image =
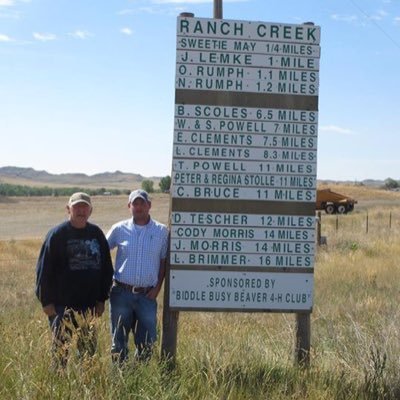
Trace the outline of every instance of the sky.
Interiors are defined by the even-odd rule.
[[[213,18],[213,0],[0,0],[0,166],[30,167],[54,173],[82,172],[89,175],[116,170],[141,174],[146,177],[171,175],[174,109],[176,46],[176,17],[182,12],[193,12],[196,17]],[[224,19],[272,22],[295,24],[310,21],[321,27],[321,51],[319,101],[318,179],[361,181],[365,179],[400,179],[400,0],[223,0],[223,15]]]

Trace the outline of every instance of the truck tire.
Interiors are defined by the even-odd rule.
[[[328,214],[334,214],[335,212],[335,208],[333,204],[329,204],[325,206],[325,212]]]
[[[337,206],[337,211],[339,214],[343,214],[346,213],[346,206],[342,204],[341,204]]]

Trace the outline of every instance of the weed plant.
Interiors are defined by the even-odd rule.
[[[99,336],[98,350],[93,358],[78,359],[73,351],[66,370],[58,374],[51,369],[50,334],[47,321],[34,294],[35,262],[41,244],[39,240],[9,240],[0,242],[0,336],[2,340],[0,348],[0,399],[78,399],[82,400],[121,399],[372,399],[400,399],[400,311],[398,305],[400,283],[400,209],[379,209],[369,211],[370,230],[366,233],[364,211],[339,217],[338,230],[335,216],[322,215],[322,234],[327,237],[327,245],[319,247],[315,269],[314,309],[311,315],[311,365],[308,370],[294,366],[294,315],[290,314],[180,312],[178,335],[177,368],[170,373],[158,356],[159,348],[149,363],[138,363],[130,359],[122,369],[112,365],[109,352],[110,346],[109,317],[107,312],[97,321]],[[392,225],[389,230],[387,214],[392,211]],[[161,319],[162,303],[158,312]]]

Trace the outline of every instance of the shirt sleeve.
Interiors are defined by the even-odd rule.
[[[110,250],[111,248],[111,250],[115,248],[117,244],[116,241],[116,229],[115,225],[111,227],[111,228],[106,235],[106,237],[108,244]]]
[[[161,259],[166,259],[168,251],[169,239],[169,233],[167,228],[165,228],[164,236],[162,245],[161,254]]]
[[[54,304],[56,298],[55,289],[56,285],[55,284],[55,256],[53,250],[55,248],[54,243],[54,237],[50,232],[42,246],[38,259],[36,269],[36,295],[43,307],[49,304]]]
[[[99,240],[101,249],[102,261],[102,274],[100,295],[97,300],[103,302],[109,298],[110,289],[112,284],[113,273],[114,273],[110,252],[109,245],[103,233],[100,230],[100,235]]]

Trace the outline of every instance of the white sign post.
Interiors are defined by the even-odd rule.
[[[177,25],[176,88],[172,179],[171,252],[166,287],[167,313],[188,310],[296,312],[311,313],[313,303],[313,275],[315,248],[315,220],[320,28],[310,24],[298,25],[178,17]]]

